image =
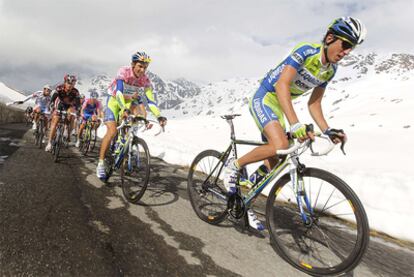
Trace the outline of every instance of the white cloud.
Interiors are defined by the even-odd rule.
[[[193,80],[208,82],[235,76],[262,76],[269,68],[274,66],[296,44],[303,41],[320,41],[327,26],[335,17],[350,15],[360,18],[368,27],[368,37],[361,49],[376,51],[412,52],[412,40],[409,20],[414,9],[414,0],[388,1],[381,0],[351,1],[329,0],[311,1],[288,0],[283,1],[211,0],[200,1],[178,0],[127,1],[71,0],[54,1],[50,0],[25,1],[3,0],[0,5],[0,73],[7,71],[6,66],[23,67],[28,63],[50,70],[65,70],[65,64],[72,69],[79,65],[79,72],[115,72],[118,66],[129,63],[129,57],[135,50],[142,49],[148,52],[154,59],[150,69],[165,78],[183,77]],[[30,70],[25,69],[25,74],[30,74]]]

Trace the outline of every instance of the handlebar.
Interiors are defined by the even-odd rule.
[[[124,121],[123,119],[121,123],[117,128],[117,130],[122,129],[127,124],[131,121],[142,121],[146,124],[150,123],[149,122],[147,119],[141,116],[129,115],[131,116],[128,116]]]
[[[70,115],[77,116],[77,114],[72,112],[69,112],[61,110],[56,110],[58,114],[65,115]]]
[[[315,138],[320,138],[328,141],[329,145],[324,149],[323,150],[318,152],[314,152],[312,148],[312,143],[311,139],[307,139],[303,142],[301,143],[297,141],[290,147],[287,149],[283,149],[275,151],[277,155],[286,155],[291,154],[300,149],[309,146],[311,150],[311,155],[314,156],[321,156],[326,155],[334,149],[335,145],[329,138],[330,137],[320,134],[316,134]]]

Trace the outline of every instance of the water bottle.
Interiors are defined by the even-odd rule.
[[[266,175],[268,172],[268,171],[267,167],[263,164],[261,166],[257,168],[257,170],[252,173],[249,177],[250,182],[255,185],[259,183]]]

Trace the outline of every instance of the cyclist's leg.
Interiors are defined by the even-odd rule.
[[[101,145],[99,157],[99,163],[103,162],[105,158],[106,153],[109,148],[111,142],[116,135],[117,131],[116,127],[116,123],[118,120],[119,116],[120,108],[115,98],[111,96],[108,101],[106,109],[105,108],[104,122],[107,128],[107,132],[102,140]]]
[[[33,114],[34,114],[33,118],[35,123],[38,123],[39,119],[39,114],[41,111],[41,107],[38,105],[36,105],[33,110]]]
[[[77,135],[77,140],[79,141],[82,135],[83,131],[85,127],[86,122],[90,119],[91,119],[92,115],[87,113],[84,113],[84,115],[82,119],[81,118],[81,122]]]
[[[276,156],[276,150],[281,149],[286,149],[288,146],[288,141],[285,134],[285,125],[282,112],[275,95],[273,93],[264,91],[260,88],[253,97],[250,103],[250,111],[258,127],[264,135],[268,144],[261,146],[255,148],[237,160],[239,167],[242,167],[251,163],[260,161],[267,160],[265,164],[270,167],[274,166],[277,161]]]
[[[60,103],[59,99],[56,99],[54,112],[52,115],[48,142],[48,146],[50,145],[52,140],[55,136],[56,132],[56,128],[60,117],[58,113],[57,114],[57,110],[65,108],[62,106],[64,106],[63,103]]]
[[[68,132],[68,142],[72,141],[71,140],[72,132],[74,129],[76,132],[76,120],[77,116],[75,115],[69,114],[68,117],[69,122],[68,120],[66,127]],[[67,111],[69,113],[77,114],[77,109],[76,105],[70,105]]]

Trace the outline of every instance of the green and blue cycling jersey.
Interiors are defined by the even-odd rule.
[[[327,84],[334,76],[338,65],[332,64],[323,65],[321,59],[323,48],[322,44],[302,43],[295,47],[288,57],[283,60],[277,67],[269,71],[262,81],[258,89],[250,100],[249,107],[251,113],[258,127],[262,131],[266,124],[277,119],[284,129],[286,128],[283,111],[279,103],[276,92],[275,86],[280,77],[285,66],[289,65],[296,69],[297,72],[289,87],[292,99],[295,99],[309,90],[316,87],[326,88]]]

